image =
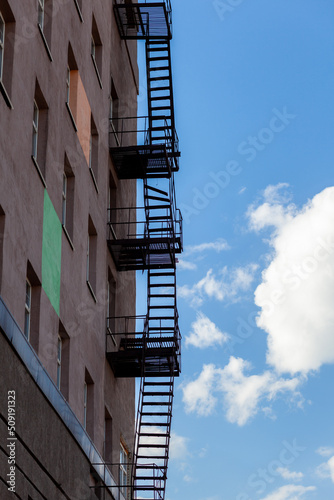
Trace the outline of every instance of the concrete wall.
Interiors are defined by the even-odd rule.
[[[34,322],[30,341],[47,371],[56,383],[57,369],[57,342],[60,325],[68,337],[69,352],[67,400],[81,422],[84,418],[83,393],[87,372],[93,384],[93,425],[90,435],[102,455],[104,448],[104,426],[106,409],[112,418],[113,462],[119,462],[119,445],[121,438],[132,450],[135,410],[135,383],[131,379],[116,380],[106,360],[105,353],[107,302],[106,297],[108,274],[112,275],[116,283],[116,315],[135,315],[135,273],[118,274],[106,244],[108,193],[110,175],[116,188],[116,206],[134,206],[136,202],[136,181],[118,181],[108,151],[109,97],[112,77],[119,100],[119,115],[136,116],[138,76],[136,56],[136,42],[125,42],[120,40],[110,0],[83,1],[81,14],[77,8],[75,0],[54,0],[45,3],[53,8],[46,11],[45,40],[37,26],[37,0],[0,0],[0,11],[10,9],[15,21],[9,42],[13,50],[13,62],[3,70],[12,72],[6,90],[12,104],[12,109],[0,93],[0,231],[0,293],[19,326],[24,330],[25,298],[25,283],[27,272],[34,287]],[[74,55],[78,72],[98,133],[98,167],[94,180],[88,167],[86,155],[66,104],[66,84],[69,44]],[[66,454],[67,438],[63,430],[59,440],[55,437],[46,417],[43,426],[39,416],[35,426],[32,421],[30,429],[22,429],[22,438],[28,447],[34,443],[38,455],[53,442],[55,449],[49,466],[67,468],[61,463],[54,465]],[[62,188],[65,154],[74,175],[73,235],[70,240],[59,224],[62,218]],[[38,170],[32,158],[32,133],[33,103],[35,96],[46,107],[48,124],[39,133],[39,140],[45,148],[45,164]],[[94,226],[96,233],[96,272],[93,294],[86,282],[87,242],[89,219]],[[97,76],[91,56],[91,39],[93,16],[102,42],[101,82]],[[38,414],[52,411],[29,388],[20,399],[22,423],[38,400]],[[28,383],[29,377],[22,376],[21,384]],[[39,429],[42,424],[43,436],[39,439]],[[83,475],[87,477],[87,464],[83,468]],[[59,251],[53,251],[58,241]],[[50,494],[46,498],[59,498]]]

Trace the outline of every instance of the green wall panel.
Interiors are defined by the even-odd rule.
[[[60,221],[48,194],[45,189],[44,202],[43,229],[42,260],[42,286],[51,303],[59,316],[60,298],[61,266],[62,227]]]

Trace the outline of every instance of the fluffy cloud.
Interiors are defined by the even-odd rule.
[[[202,254],[207,251],[214,251],[218,253],[231,249],[226,241],[226,240],[220,238],[213,242],[208,242],[186,247],[183,254],[183,258],[178,260],[178,270],[197,270],[197,264],[188,260],[189,256],[197,255],[197,260],[203,258]]]
[[[197,379],[187,384],[183,387],[183,399],[187,413],[196,412],[199,415],[206,416],[212,413],[218,400],[212,394],[217,376],[217,371],[214,365],[210,364],[211,365],[204,365],[201,373]]]
[[[283,479],[292,480],[297,480],[297,481],[303,478],[303,473],[290,471],[286,468],[280,467],[281,468],[277,468],[277,472],[280,474]]]
[[[317,475],[321,478],[330,478],[334,484],[334,456],[332,456],[327,462],[323,463],[317,467],[316,471]]]
[[[268,333],[268,341],[267,362],[275,368],[277,372],[295,374],[299,372],[306,374],[310,371],[319,369],[324,363],[334,363],[334,311],[332,300],[334,293],[334,187],[328,188],[318,194],[299,211],[290,205],[279,204],[283,200],[277,195],[282,186],[278,190],[273,187],[266,194],[264,204],[256,208],[252,207],[249,212],[250,227],[260,229],[270,224],[270,219],[275,228],[270,241],[274,253],[270,265],[262,272],[262,282],[255,291],[255,304],[261,308],[256,324]]]
[[[246,292],[250,287],[255,277],[255,273],[258,268],[257,264],[251,264],[244,267],[236,268],[230,271],[225,267],[215,274],[211,268],[202,279],[191,287],[187,285],[178,287],[178,291],[179,297],[187,299],[193,307],[197,307],[201,305],[205,298],[213,298],[219,301],[222,301],[226,299],[234,299],[242,292]]]
[[[203,349],[217,344],[221,345],[228,340],[228,335],[220,330],[209,318],[202,313],[198,313],[196,321],[192,323],[190,335],[185,338],[186,345],[192,345],[199,348]]]
[[[261,500],[298,500],[304,497],[307,492],[314,491],[317,489],[313,486],[306,487],[299,485],[285,485],[274,492],[270,494]]]
[[[270,185],[263,191],[263,203],[258,206],[252,205],[248,208],[247,215],[249,222],[250,229],[251,229],[257,232],[267,227],[279,228],[292,219],[296,211],[296,207],[292,204],[288,204],[291,198],[290,194],[287,191],[288,184],[284,183],[279,184],[274,186]]]
[[[230,248],[226,240],[220,238],[213,242],[205,243],[204,243],[192,246],[188,246],[185,248],[185,252],[187,255],[196,253],[200,253],[205,251],[208,250],[212,250],[217,252],[218,253],[225,250],[229,250]]]
[[[170,448],[169,455],[171,460],[183,460],[187,457],[188,453],[188,438],[179,435],[174,432],[171,433]]]
[[[259,411],[262,402],[272,402],[279,394],[286,393],[291,398],[301,400],[297,388],[300,382],[297,378],[289,379],[278,378],[274,373],[267,371],[260,375],[245,375],[244,371],[248,371],[251,367],[247,361],[232,356],[227,364],[223,369],[217,368],[213,365],[204,365],[201,373],[198,378],[183,387],[183,400],[187,412],[196,412],[200,415],[208,415],[213,412],[218,400],[214,393],[222,396],[226,413],[227,420],[242,426]]]
[[[319,447],[315,452],[324,457],[328,457],[332,455],[334,455],[334,449],[333,447],[325,446],[321,446],[323,447]]]

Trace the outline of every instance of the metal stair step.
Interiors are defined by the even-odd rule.
[[[172,386],[173,384],[173,382],[171,381],[155,381],[145,380],[143,383],[144,386]]]
[[[169,71],[170,69],[170,67],[168,66],[158,66],[156,67],[150,67],[149,70],[150,72],[155,71]]]
[[[157,77],[152,77],[148,78],[148,80],[149,82],[163,80],[169,80],[171,79],[171,75],[166,75],[158,77],[156,76]]]
[[[162,111],[171,110],[171,106],[160,106],[162,107],[158,106],[153,108],[150,108],[150,106],[148,106],[149,108],[150,109],[154,111],[160,110]],[[156,116],[152,116],[152,119],[156,118],[154,117]],[[172,118],[170,117],[165,117],[168,118]]]
[[[170,402],[168,401],[156,401],[144,402],[143,400],[142,405],[143,406],[169,406],[170,404]]]
[[[171,416],[171,413],[169,412],[141,412],[141,415],[144,416]],[[143,425],[147,425],[146,423]]]
[[[164,198],[155,196],[148,195],[144,197],[146,198],[144,199],[147,199],[157,201],[169,201],[169,200]]]
[[[147,437],[158,437],[165,438],[169,437],[169,434],[167,433],[152,433],[144,432],[140,432],[140,436]]]
[[[146,443],[142,444],[138,443],[138,448],[148,448],[157,449],[161,448],[162,449],[166,449],[167,445],[166,443],[159,444],[153,443],[152,444]]]
[[[152,87],[148,90],[151,92],[160,92],[164,90],[168,90],[171,91],[172,89],[170,85],[166,86],[168,87]]]
[[[167,55],[168,56],[160,56],[148,57],[147,60],[148,62],[157,61],[169,61],[170,59],[171,58]]]
[[[147,185],[146,184],[145,189],[156,192],[157,193],[162,194],[168,196],[168,192],[165,191],[152,186]]]

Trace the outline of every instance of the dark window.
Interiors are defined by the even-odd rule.
[[[2,279],[3,265],[4,245],[5,224],[5,214],[1,206],[0,207],[0,291],[1,293]]]
[[[91,117],[91,132],[90,136],[89,155],[89,167],[94,183],[96,189],[97,189],[98,171],[98,159],[99,141],[99,137],[96,125],[92,116]]]
[[[41,283],[34,270],[30,262],[28,262],[26,279],[25,284],[25,308],[24,333],[27,338],[36,352],[38,352],[39,344],[39,335],[40,313],[41,284]]]
[[[64,327],[60,321],[59,324],[59,330],[57,342],[57,386],[65,398],[68,399],[69,395],[69,373],[70,351],[70,340],[68,335]]]
[[[96,271],[97,249],[97,233],[94,225],[91,218],[89,216],[88,231],[87,246],[86,279],[88,285],[95,298],[96,284]]]
[[[110,464],[112,463],[112,427],[113,427],[112,423],[112,419],[107,409],[105,409],[105,414],[104,435],[104,461]]]
[[[71,167],[68,160],[67,155],[65,155],[65,160],[63,176],[62,183],[62,224],[67,236],[70,238],[71,242],[73,241],[74,217],[74,198],[75,178]]]
[[[86,369],[85,373],[84,392],[84,427],[92,439],[94,438],[94,384],[92,379],[88,371]]]
[[[9,5],[7,0],[2,0],[0,7],[0,91],[4,98],[8,107],[13,108],[10,99],[11,95],[12,79],[13,71],[14,51],[15,29],[15,19]]]
[[[92,25],[91,44],[91,55],[94,66],[98,79],[101,89],[102,87],[102,43],[94,16],[93,17]]]
[[[33,104],[32,134],[32,158],[43,183],[45,184],[46,150],[47,152],[48,124],[48,106],[39,86],[38,82],[36,82],[34,99]]]
[[[52,20],[53,4],[53,0],[37,0],[38,18],[38,27],[45,47],[50,60],[52,60],[51,51],[50,52],[51,44],[51,38]]]

